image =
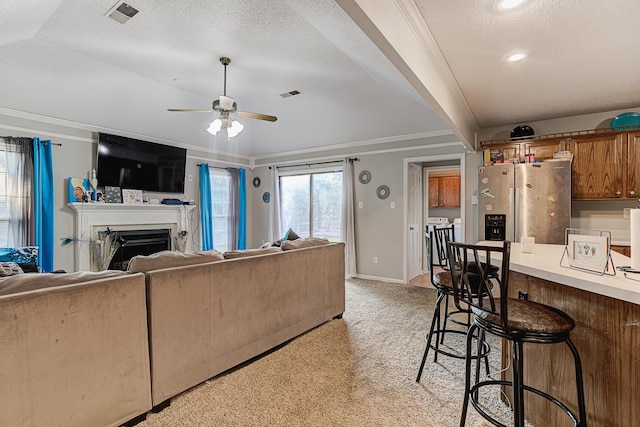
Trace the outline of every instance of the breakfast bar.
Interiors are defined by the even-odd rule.
[[[520,243],[511,243],[509,295],[517,299],[519,290],[526,292],[529,300],[559,308],[571,316],[577,324],[570,336],[581,356],[589,427],[636,426],[640,417],[640,308],[640,283],[624,276],[619,270],[614,277],[611,266],[604,276],[561,266],[564,245],[535,244],[534,253],[522,253]],[[525,383],[550,392],[575,411],[575,376],[571,354],[565,345],[538,346],[525,344]],[[525,393],[525,417],[533,426],[557,426],[572,425],[567,416],[551,403],[531,393]],[[630,258],[612,251],[612,261],[615,266],[630,265]],[[508,368],[511,358],[509,345],[503,345],[502,360],[503,368]],[[505,371],[503,375],[507,380],[509,374]]]

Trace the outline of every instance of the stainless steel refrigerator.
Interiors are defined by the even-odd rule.
[[[535,243],[564,244],[565,229],[570,227],[571,207],[571,161],[528,163],[515,164],[507,163],[480,167],[478,175],[478,211],[479,215],[478,240],[506,240],[519,242],[521,237],[535,237]]]

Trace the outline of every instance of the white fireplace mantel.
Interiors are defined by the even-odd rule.
[[[69,203],[68,206],[75,212],[75,237],[77,241],[75,249],[75,271],[82,271],[91,270],[91,262],[89,248],[83,243],[95,237],[95,233],[106,230],[108,226],[111,230],[140,230],[161,228],[170,230],[172,237],[183,231],[189,233],[190,213],[196,206],[192,205],[179,205],[145,204],[135,205],[107,203]]]

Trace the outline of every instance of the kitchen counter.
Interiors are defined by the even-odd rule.
[[[611,269],[601,276],[595,273],[591,273],[561,266],[560,263],[565,245],[535,244],[534,254],[521,253],[520,243],[511,243],[510,270],[542,279],[563,284],[563,285],[632,303],[640,305],[640,282],[625,278],[623,272],[617,271],[615,276],[611,276]],[[614,266],[630,266],[630,258],[611,250],[611,256]],[[568,260],[566,256],[562,265],[568,265]],[[482,242],[486,244],[494,244],[497,242]],[[636,275],[638,279],[640,281],[640,275]]]
[[[580,354],[582,362],[587,415],[589,427],[635,426],[640,416],[640,291],[640,282],[625,278],[621,271],[614,276],[594,274],[560,266],[564,245],[535,244],[534,254],[521,253],[520,243],[512,243],[509,281],[509,297],[517,298],[519,290],[527,292],[529,300],[553,306],[567,313],[575,320],[576,326],[571,333],[571,338]],[[576,407],[575,375],[573,369],[573,360],[566,345],[548,345],[524,344],[524,375],[526,384],[551,393],[575,411]],[[525,418],[534,426],[554,426],[567,425],[568,418],[553,405],[529,393],[525,393]],[[510,346],[503,341],[502,356],[503,378],[510,379]],[[630,258],[611,251],[614,266],[630,265]],[[500,242],[480,242],[493,245]],[[568,264],[565,256],[564,264]]]

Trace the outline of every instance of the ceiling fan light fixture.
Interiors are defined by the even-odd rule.
[[[228,136],[229,138],[234,137],[240,133],[244,128],[244,127],[239,121],[235,120],[233,120],[230,127],[227,130]]]
[[[209,127],[207,130],[210,134],[215,135],[222,129],[222,124],[223,124],[221,119],[217,118],[211,122]]]

